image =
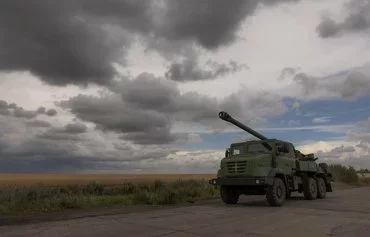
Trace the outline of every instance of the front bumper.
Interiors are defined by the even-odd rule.
[[[209,180],[209,184],[214,185],[236,186],[262,186],[270,184],[272,184],[273,180],[268,177],[258,177],[238,178],[219,178],[221,177]]]

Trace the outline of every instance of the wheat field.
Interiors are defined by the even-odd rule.
[[[212,178],[216,176],[215,174],[0,174],[0,185],[36,185],[40,184],[47,185],[58,185],[81,184],[85,184],[93,182],[101,183],[102,184],[111,185],[129,182],[132,183],[151,183],[156,180],[160,180],[165,182],[169,182],[174,181],[180,179],[185,180],[194,179],[198,180],[203,179],[208,179]]]

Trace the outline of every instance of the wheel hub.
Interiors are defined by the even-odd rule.
[[[320,185],[320,189],[322,193],[325,189],[324,185],[321,181]]]
[[[280,197],[282,196],[282,191],[280,187],[278,187],[277,190],[277,196]]]
[[[311,189],[313,193],[316,191],[315,186],[312,182],[311,187]]]

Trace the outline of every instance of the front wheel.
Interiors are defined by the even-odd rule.
[[[268,188],[266,195],[266,198],[270,206],[280,206],[284,205],[286,198],[286,188],[284,183],[282,179],[280,178],[275,178],[274,181],[273,185],[269,187]]]
[[[317,195],[317,183],[315,179],[311,177],[307,177],[307,181],[306,179],[304,187],[303,193],[304,191],[304,197],[308,200],[312,200],[316,199]]]
[[[238,194],[236,189],[232,187],[228,186],[221,186],[220,191],[222,201],[226,204],[235,204],[237,203],[239,198],[239,194]]]

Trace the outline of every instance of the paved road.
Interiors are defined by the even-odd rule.
[[[212,201],[197,205],[173,208],[165,208],[161,210],[150,210],[143,212],[110,215],[84,218],[54,222],[48,222],[33,224],[5,226],[0,227],[0,237],[34,236],[49,237],[70,236],[81,237],[85,236],[92,237],[157,237],[161,236],[188,237],[196,237],[203,236],[216,237],[220,236],[225,237],[266,237],[270,236],[279,237],[287,237],[291,236],[308,237],[332,236],[341,237],[366,237],[370,236],[370,188],[358,188],[356,189],[342,190],[329,193],[327,199],[311,201],[303,200],[300,195],[290,200],[282,207],[268,207],[263,197],[254,196],[241,199],[240,204],[233,206],[226,206],[219,201]]]

